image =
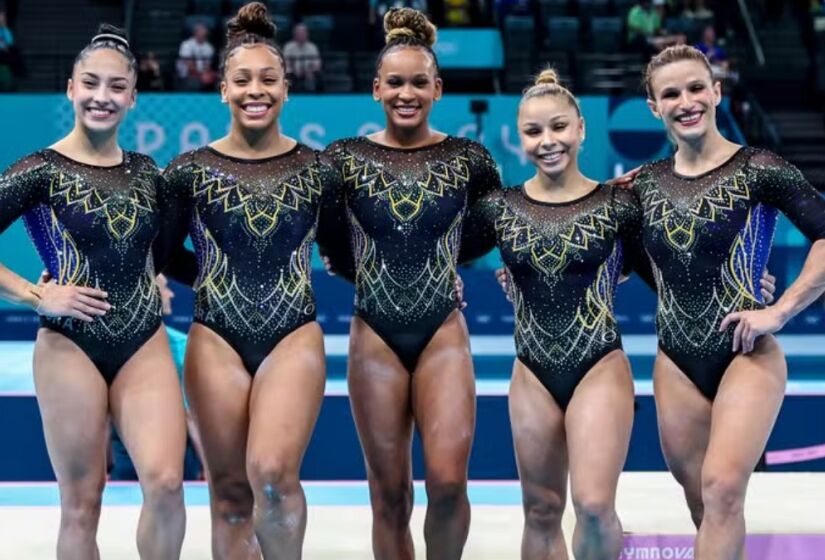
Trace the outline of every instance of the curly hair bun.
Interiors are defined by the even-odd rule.
[[[392,8],[385,14],[384,19],[385,40],[387,44],[400,38],[407,37],[415,39],[430,48],[435,44],[437,35],[436,27],[427,18],[422,12],[411,8]]]
[[[277,28],[270,18],[266,6],[260,2],[252,2],[241,7],[236,16],[227,23],[227,42],[248,35],[257,35],[266,39],[274,39],[277,32]]]

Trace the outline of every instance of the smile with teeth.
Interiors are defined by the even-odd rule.
[[[104,118],[108,117],[114,113],[114,111],[108,109],[104,109],[91,107],[86,110],[94,117]]]
[[[546,163],[556,163],[560,160],[564,153],[560,151],[558,152],[554,152],[542,154],[539,157],[540,160]]]
[[[419,108],[418,106],[396,106],[395,108],[398,113],[403,116],[411,116],[415,114]]]
[[[702,116],[702,112],[694,112],[690,113],[686,113],[675,118],[681,124],[685,126],[691,126],[697,124],[700,120]]]
[[[244,111],[249,114],[254,115],[260,115],[264,113],[269,109],[269,105],[262,103],[250,103],[242,106]]]

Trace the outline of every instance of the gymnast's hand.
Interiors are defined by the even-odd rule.
[[[754,348],[755,339],[760,336],[776,332],[784,326],[785,320],[779,310],[773,306],[765,309],[735,312],[728,314],[723,320],[720,326],[720,332],[735,322],[738,323],[734,331],[733,338],[732,351],[737,352],[740,348],[743,354],[750,353]]]
[[[462,310],[466,308],[468,304],[463,298],[464,284],[463,280],[460,275],[456,275],[456,278],[454,286],[455,290],[455,298],[460,310]]]
[[[720,331],[724,331],[732,322],[739,322],[734,332],[733,347],[735,353],[740,347],[743,353],[748,353],[753,350],[755,339],[759,336],[776,332],[784,326],[784,321],[776,310],[770,307],[762,310],[735,312],[726,316],[720,326]],[[774,295],[776,288],[776,278],[765,269],[760,280],[760,291],[766,304],[771,304],[775,299]]]
[[[637,167],[620,176],[609,180],[605,182],[606,185],[615,186],[622,188],[628,189],[632,188],[634,179],[637,176],[641,169],[641,167]]]
[[[776,290],[776,277],[770,274],[766,268],[760,280],[760,292],[766,304],[770,304],[774,302],[775,299],[774,294]]]
[[[330,276],[334,276],[336,275],[332,267],[330,259],[326,256],[325,255],[321,255],[321,257],[324,267],[326,271]]]
[[[34,310],[40,315],[50,317],[68,316],[87,322],[93,321],[94,317],[104,315],[112,306],[105,300],[109,295],[105,292],[95,288],[70,285],[58,285],[46,270],[39,278],[35,294],[39,302]]]
[[[173,310],[172,307],[172,300],[175,296],[175,293],[169,288],[167,279],[164,274],[158,274],[156,278],[156,283],[160,292],[162,311],[163,315],[171,315]]]
[[[496,279],[505,295],[507,301],[512,302],[508,288],[508,284],[510,280],[509,275],[506,268],[502,267],[495,270]]]

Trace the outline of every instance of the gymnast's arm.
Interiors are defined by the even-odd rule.
[[[756,337],[778,331],[792,318],[825,293],[825,198],[810,185],[796,168],[770,152],[763,152],[754,156],[752,164],[756,167],[757,187],[762,202],[779,208],[813,244],[808,254],[799,277],[794,281],[774,305],[760,310],[730,313],[721,323],[720,330],[724,330],[729,324],[738,323],[734,332],[733,348],[735,352],[740,346],[744,353],[751,352]]]
[[[193,285],[197,277],[197,262],[193,252],[185,248],[184,243],[188,233],[188,227],[193,209],[193,201],[190,193],[191,177],[187,183],[188,172],[185,163],[179,160],[186,156],[182,156],[168,165],[163,174],[158,177],[158,205],[161,217],[159,231],[153,245],[153,255],[156,271],[189,286]]]
[[[39,285],[30,282],[6,267],[0,264],[0,298],[11,302],[28,306],[41,315],[50,316],[67,316],[90,322],[97,316],[104,315],[111,306],[106,300],[107,294],[103,291],[95,288],[69,285],[59,285],[53,281]],[[38,205],[47,202],[45,197],[47,182],[46,171],[47,163],[37,154],[33,154],[12,165],[0,178],[0,234],[4,231],[18,218]]]
[[[336,143],[329,147],[320,157],[321,175],[323,183],[323,190],[316,237],[320,253],[323,258],[328,271],[332,274],[338,275],[350,282],[355,282],[355,265],[351,245],[345,194],[345,184],[341,173],[336,163],[335,155],[339,149]]]
[[[468,141],[467,153],[470,164],[471,177],[469,186],[467,211],[462,228],[462,236],[458,259],[459,264],[465,264],[486,254],[496,246],[496,240],[494,228],[494,208],[498,195],[503,189],[502,181],[495,162],[487,149],[479,143],[472,141]]]

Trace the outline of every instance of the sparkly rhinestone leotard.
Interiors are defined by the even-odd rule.
[[[673,157],[646,165],[635,180],[634,186],[643,208],[644,246],[651,259],[658,288],[657,328],[660,348],[694,383],[707,398],[714,399],[725,371],[735,356],[732,350],[733,326],[719,333],[720,322],[730,312],[764,308],[759,282],[770,252],[778,210],[782,212],[812,241],[825,238],[825,199],[808,183],[797,169],[773,153],[755,148],[741,148],[727,161],[711,171],[692,177],[681,176],[674,169]]]
[[[518,359],[536,376],[563,410],[567,407],[579,383],[593,366],[611,351],[623,348],[613,311],[613,300],[620,272],[633,270],[651,284],[650,263],[642,251],[640,238],[641,210],[633,192],[614,187],[598,186],[582,197],[565,203],[551,203],[534,200],[520,186],[487,195],[471,220],[480,242],[492,238],[497,245],[511,280],[508,288],[515,310],[515,340]]]
[[[310,258],[325,184],[338,177],[332,168],[322,162],[320,153],[298,143],[293,149],[275,157],[251,160],[234,158],[207,147],[180,156],[165,169],[161,202],[176,209],[168,214],[180,221],[177,231],[171,238],[160,242],[169,254],[190,233],[196,249],[198,274],[195,284],[194,321],[209,328],[220,336],[237,352],[250,375],[254,375],[264,359],[283,338],[304,324],[315,320],[316,310],[310,275]]]
[[[458,262],[478,256],[461,250],[462,226],[466,213],[485,194],[500,187],[500,179],[493,160],[483,146],[471,140],[449,136],[436,144],[414,149],[390,148],[361,137],[338,141],[328,147],[327,152],[341,175],[344,201],[349,225],[350,245],[339,244],[339,250],[329,254],[334,269],[354,280],[356,290],[355,313],[375,331],[398,357],[408,371],[413,372],[423,350],[451,312],[457,308],[454,286]],[[350,251],[354,259],[348,259],[346,253]]]
[[[59,332],[74,342],[92,361],[107,382],[111,383],[122,366],[159,329],[161,322],[161,305],[159,293],[154,281],[155,271],[152,254],[152,243],[158,232],[160,219],[156,195],[158,169],[149,157],[134,152],[124,152],[122,164],[109,167],[100,167],[77,162],[51,149],[44,149],[24,158],[11,166],[0,179],[0,232],[21,216],[44,264],[56,283],[100,288],[108,293],[108,301],[113,307],[104,315],[89,323],[69,317],[41,317],[41,326]]]

